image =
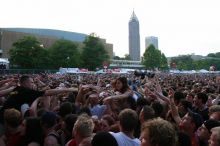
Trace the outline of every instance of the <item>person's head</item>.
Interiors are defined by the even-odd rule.
[[[202,125],[203,121],[202,116],[197,113],[192,112],[191,110],[188,110],[188,112],[182,119],[179,125],[181,129],[182,130],[186,132],[186,133],[190,133],[188,132],[192,133],[194,132]]]
[[[212,102],[214,98],[215,100],[216,96],[217,95],[211,94],[209,95],[208,96],[208,97],[206,105],[209,107],[213,106],[212,105]]]
[[[139,119],[141,123],[142,123],[155,117],[155,112],[153,108],[147,105],[145,105],[142,109],[139,115]]]
[[[93,93],[88,96],[89,100],[89,103],[93,106],[97,105],[99,102],[99,94],[94,92],[95,93]]]
[[[186,100],[192,103],[193,105],[194,94],[192,93],[188,93],[186,96]]]
[[[92,146],[118,146],[116,139],[108,132],[99,132],[97,133],[96,133],[92,140]]]
[[[73,109],[72,104],[69,102],[65,102],[60,105],[59,114],[62,118],[65,118],[65,116],[72,113]]]
[[[75,114],[70,114],[66,116],[64,120],[63,126],[62,127],[66,132],[67,135],[71,135],[72,134],[72,130],[77,119],[77,115]]]
[[[21,123],[22,119],[22,117],[21,112],[13,108],[9,109],[6,109],[4,112],[4,123],[6,126],[6,128],[17,129]]]
[[[30,77],[26,75],[24,75],[20,77],[20,85],[25,88],[32,89],[33,89],[35,85],[33,79]]]
[[[209,142],[209,146],[219,146],[220,144],[220,127],[216,127],[212,129],[211,130],[212,133],[208,142]]]
[[[219,112],[220,114],[220,105],[211,105],[213,106],[209,107],[209,114],[211,114],[215,112]]]
[[[208,141],[208,138],[209,140],[211,134],[211,130],[212,128],[220,126],[220,122],[215,120],[209,120],[205,121],[202,125],[202,126],[199,127],[197,131],[198,136],[200,140],[203,140]]]
[[[137,100],[137,104],[136,102],[137,106],[136,110],[138,114],[139,112],[140,114],[140,112],[143,107],[143,106],[147,105],[151,105],[150,104],[147,99],[143,97],[139,97]]]
[[[174,99],[175,105],[178,105],[180,101],[180,100],[185,98],[183,93],[178,91],[174,93]]]
[[[90,137],[92,135],[94,127],[94,124],[92,118],[85,114],[80,115],[77,119],[77,120],[74,125],[72,133],[76,139],[82,139],[88,137]]]
[[[180,115],[180,117],[182,117],[188,112],[188,108],[191,109],[192,109],[192,103],[184,99],[180,100],[180,102],[178,106],[178,111]]]
[[[195,106],[199,107],[205,104],[206,104],[207,100],[208,100],[208,96],[204,93],[200,93],[202,92],[198,93],[197,93],[194,98],[194,102]]]
[[[40,144],[44,143],[43,142],[43,131],[41,127],[40,119],[39,118],[31,117],[26,118],[28,119],[23,120],[22,127],[24,131],[25,140],[26,144],[28,144],[33,141],[38,142]]]
[[[164,109],[163,105],[159,102],[158,101],[154,101],[151,105],[152,109],[153,108],[155,112],[155,117],[160,117],[162,114]]]
[[[120,77],[118,78],[117,78],[115,86],[116,86],[116,90],[122,93],[124,93],[129,87],[127,82],[127,78],[125,77]]]
[[[112,125],[115,124],[115,120],[113,119],[111,115],[105,114],[107,115],[102,116],[101,120],[100,121],[100,125],[101,131],[109,131]]]
[[[52,112],[48,112],[48,111],[44,113],[41,118],[41,123],[43,127],[43,128],[48,129],[54,128],[54,127],[57,123],[58,118],[56,114]]]
[[[214,112],[209,115],[209,119],[217,120],[220,121],[220,112]]]
[[[122,131],[127,132],[132,132],[134,130],[138,123],[138,117],[137,113],[133,110],[129,109],[125,109],[121,111],[119,115],[119,119],[121,131],[124,132]]]
[[[175,146],[176,144],[177,135],[174,128],[171,123],[170,123],[167,121],[160,118],[155,118],[157,119],[150,120],[144,123],[142,126],[140,140],[141,138],[141,146]]]
[[[111,115],[107,114],[103,115],[101,119],[108,121],[107,122],[110,126],[114,124],[115,124],[115,120],[114,119]]]

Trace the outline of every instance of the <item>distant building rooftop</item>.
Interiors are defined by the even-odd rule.
[[[78,33],[74,32],[70,32],[58,30],[48,29],[29,28],[0,28],[3,30],[18,32],[34,34],[46,36],[50,36],[59,38],[68,40],[73,41],[83,42],[85,39],[87,35],[87,34]]]

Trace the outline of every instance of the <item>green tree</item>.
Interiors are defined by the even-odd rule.
[[[191,56],[192,55],[181,55],[177,57],[172,57],[171,60],[171,62],[175,62],[177,69],[184,70],[191,70],[195,69],[194,64],[194,62]]]
[[[206,56],[209,57],[220,58],[220,52],[216,52],[218,53],[210,53]]]
[[[118,56],[114,56],[113,59],[116,60],[120,60],[122,59]]]
[[[53,68],[66,67],[78,67],[81,63],[80,58],[80,54],[77,48],[78,46],[77,44],[71,41],[67,40],[64,40],[62,39],[57,41],[49,48],[50,58],[51,59],[50,61]]]
[[[84,46],[82,51],[82,55],[83,65],[84,67],[89,69],[90,70],[95,70],[98,66],[98,68],[102,66],[103,61],[108,61],[109,59],[109,57],[105,49],[103,44],[99,38],[93,34],[90,34],[85,40],[83,43],[84,43]]]
[[[151,45],[147,48],[146,49],[143,56],[143,60],[142,62],[147,69],[151,69],[160,68],[161,64],[161,52],[152,45]]]
[[[9,52],[10,57],[10,61],[13,67],[15,65],[20,67],[21,68],[44,68],[47,66],[48,56],[48,51],[42,47],[41,46],[40,42],[34,37],[32,36],[26,36],[13,43],[12,47]]]
[[[209,57],[216,57],[216,54],[214,53],[210,53],[206,56]]]
[[[125,54],[125,55],[124,59],[127,60],[131,60],[131,58],[129,54]]]
[[[168,68],[168,62],[166,57],[164,53],[161,53],[161,61],[160,68],[164,70],[167,70]]]

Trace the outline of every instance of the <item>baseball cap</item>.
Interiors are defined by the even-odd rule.
[[[208,129],[209,133],[211,133],[211,130],[212,128],[220,126],[220,122],[216,120],[211,119],[206,121],[205,120],[204,124],[207,129]]]

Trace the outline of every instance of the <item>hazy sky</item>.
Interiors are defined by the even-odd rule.
[[[105,38],[108,43],[112,43],[115,54],[122,57],[124,54],[128,54],[128,23],[133,10],[133,8],[139,20],[140,26],[141,50],[141,55],[145,50],[145,36],[155,36],[159,38],[159,49],[168,57],[183,54],[189,54],[194,53],[198,55],[206,55],[211,52],[213,53],[220,52],[220,0],[0,0],[0,27],[17,27],[40,28],[56,29],[76,32],[88,34],[95,32],[100,38]]]

